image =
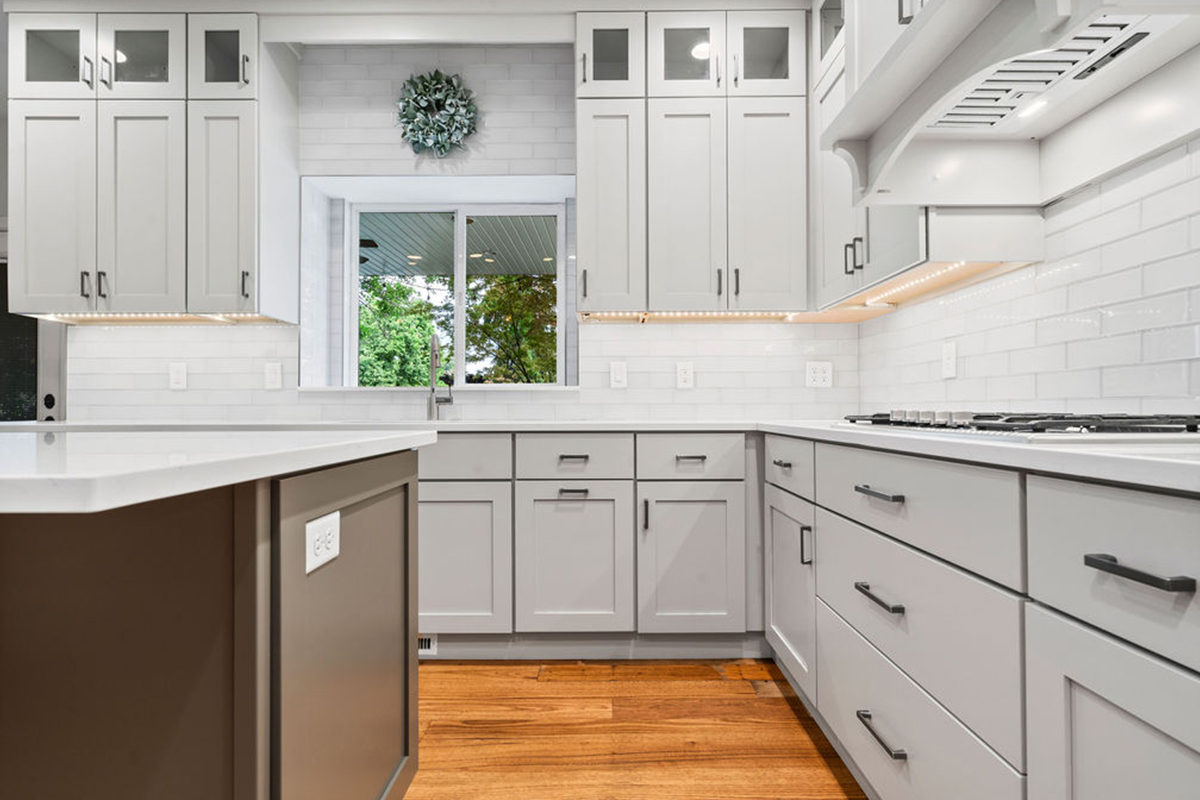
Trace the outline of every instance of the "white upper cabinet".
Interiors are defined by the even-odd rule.
[[[730,11],[727,17],[727,47],[730,75],[727,90],[728,95],[785,95],[796,96],[806,94],[806,75],[805,14],[801,11]]]
[[[577,103],[577,179],[578,227],[577,255],[579,311],[638,311],[646,308],[646,102],[639,99],[613,99],[609,100],[582,100]]]
[[[803,97],[740,97],[728,99],[728,182],[728,245],[730,277],[729,309],[757,311],[804,309],[807,304],[807,256],[806,103]]]
[[[813,47],[813,63],[817,70],[813,80],[820,81],[834,64],[835,58],[844,51],[845,37],[843,33],[845,23],[844,0],[814,0],[812,14],[814,22],[812,35]]]
[[[887,278],[910,267],[925,262],[927,254],[927,241],[926,208],[915,206],[893,206],[879,205],[865,208],[865,231],[856,240],[865,246],[865,251],[855,265],[862,271],[862,279],[866,286]]]
[[[814,203],[817,263],[814,270],[817,306],[824,306],[855,291],[861,284],[860,272],[855,269],[857,259],[865,256],[860,243],[854,241],[858,235],[860,215],[853,204],[853,177],[849,166],[842,157],[828,150],[815,149],[814,158],[816,168],[814,196],[819,201]],[[818,104],[815,127],[818,133],[844,106],[846,83],[840,54],[834,65],[814,90]]]
[[[16,313],[85,313],[95,310],[97,293],[96,278],[96,120],[97,104],[93,101],[45,101],[23,100],[9,103],[10,231],[9,311]]]
[[[727,171],[726,167],[727,105],[724,98],[678,98],[649,100],[649,221],[650,309],[654,311],[677,310],[725,310],[730,281],[727,266]]]
[[[97,30],[97,82],[99,98],[142,99],[185,99],[187,92],[186,34],[187,18],[182,14],[99,14]]]
[[[79,99],[95,97],[98,73],[96,62],[97,18],[95,14],[38,14],[16,13],[9,16],[9,97],[16,99]]]
[[[182,100],[165,101],[115,101],[98,103],[98,170],[96,307],[98,311],[127,312],[183,312],[186,307],[186,197],[186,103]]]
[[[728,64],[725,53],[726,12],[652,12],[647,15],[647,59],[648,95],[654,97],[725,96],[728,73]]]
[[[646,20],[644,12],[587,13],[576,14],[576,96],[580,98],[623,98],[644,97],[646,92]]]
[[[189,14],[188,19],[188,97],[195,99],[256,99],[258,95],[258,22],[256,14]]]
[[[224,313],[247,312],[256,310],[258,193],[257,188],[257,104],[232,101],[193,101],[188,104],[188,311],[195,313]]]

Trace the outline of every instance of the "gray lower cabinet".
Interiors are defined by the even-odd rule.
[[[816,576],[814,564],[814,536],[815,506],[770,484],[764,490],[764,546],[767,556],[765,576],[766,606],[766,637],[778,658],[798,684],[797,688],[814,701],[816,697]]]
[[[516,631],[521,632],[630,632],[634,630],[634,538],[633,481],[520,481],[516,482],[515,545],[516,571]]]
[[[638,570],[638,632],[643,633],[738,633],[746,631],[745,577],[745,494],[743,481],[639,482]]]
[[[480,634],[511,633],[513,629],[512,594],[512,484],[508,481],[489,482],[421,482],[419,489],[420,538],[419,543],[419,620],[421,633],[469,633]]]
[[[1026,613],[1028,760],[1028,800],[1125,800],[1140,797],[1162,800],[1193,800],[1200,785],[1200,727],[1195,720],[1200,704],[1200,676],[1051,611],[1030,604]]]

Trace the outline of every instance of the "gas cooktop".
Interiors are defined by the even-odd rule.
[[[839,426],[860,428],[897,429],[905,431],[985,436],[989,435],[1025,441],[1085,442],[1114,441],[1175,441],[1200,439],[1200,415],[1153,415],[1036,413],[919,411],[897,410],[867,415],[851,415]]]

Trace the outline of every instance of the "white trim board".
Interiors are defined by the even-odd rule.
[[[363,205],[413,203],[413,198],[418,198],[421,206],[448,204],[477,204],[496,205],[498,196],[505,198],[502,205],[537,204],[559,204],[575,196],[575,176],[436,176],[306,176],[302,178],[329,197]]]

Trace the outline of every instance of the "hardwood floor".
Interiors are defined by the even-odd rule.
[[[753,660],[660,662],[423,662],[420,668],[420,770],[405,800],[859,800],[865,796],[773,663]]]

